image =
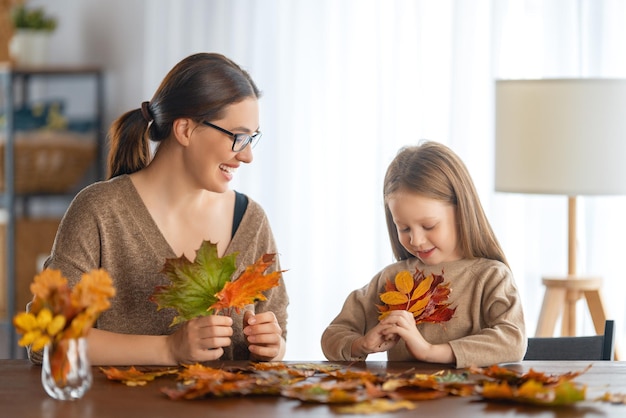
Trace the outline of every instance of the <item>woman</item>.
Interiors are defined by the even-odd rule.
[[[88,355],[93,365],[170,365],[225,359],[280,360],[284,356],[288,299],[284,283],[266,292],[267,300],[248,307],[242,313],[229,316],[213,315],[192,319],[177,327],[169,327],[176,312],[170,309],[157,310],[157,305],[149,300],[156,286],[170,283],[161,271],[166,259],[184,256],[192,261],[203,240],[217,243],[218,256],[237,253],[238,274],[264,254],[277,252],[272,232],[264,211],[254,200],[228,188],[239,166],[253,162],[252,148],[260,138],[258,101],[259,91],[248,74],[232,61],[220,54],[200,53],[184,58],[167,75],[151,100],[119,117],[110,128],[109,180],[88,186],[75,197],[62,220],[51,253],[44,266],[60,270],[73,286],[84,273],[97,268],[104,268],[113,279],[116,292],[111,308],[102,314],[88,336]],[[29,353],[31,360],[39,362],[41,353]],[[151,140],[157,147],[151,159]],[[281,269],[278,260],[269,271]]]

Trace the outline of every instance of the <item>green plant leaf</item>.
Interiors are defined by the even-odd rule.
[[[220,258],[217,253],[217,245],[205,240],[196,254],[194,262],[189,261],[185,256],[166,260],[162,272],[170,278],[171,284],[157,287],[151,298],[158,305],[158,309],[169,308],[175,308],[178,314],[169,326],[172,326],[198,316],[204,316],[213,314],[213,310],[208,308],[218,301],[217,294],[231,278],[236,269],[235,261],[238,253],[233,253]]]

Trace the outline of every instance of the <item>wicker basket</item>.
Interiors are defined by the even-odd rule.
[[[14,143],[15,193],[66,193],[78,186],[95,159],[96,153],[96,142],[93,134],[84,134],[66,131],[37,130],[16,133]],[[4,153],[5,143],[4,138],[0,138],[0,190],[4,190],[5,186]]]

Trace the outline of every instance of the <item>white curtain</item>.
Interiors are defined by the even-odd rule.
[[[337,315],[348,292],[367,283],[376,272],[393,261],[385,229],[381,189],[385,169],[399,148],[425,138],[449,144],[465,161],[474,179],[486,211],[510,261],[523,298],[529,334],[533,335],[543,294],[541,276],[567,273],[566,197],[511,195],[494,192],[494,79],[573,76],[626,77],[626,1],[514,0],[149,0],[146,4],[146,52],[145,97],[150,97],[164,75],[182,57],[198,51],[222,52],[248,69],[264,93],[261,103],[261,127],[265,136],[254,151],[255,162],[239,171],[233,186],[261,203],[269,216],[278,244],[290,297],[287,360],[322,360],[319,340],[324,328]],[[610,317],[616,319],[620,337],[626,322],[624,307],[624,276],[620,260],[624,246],[626,199],[616,197],[582,199],[580,271],[597,273],[604,278],[604,297]],[[594,333],[582,303],[579,333]]]

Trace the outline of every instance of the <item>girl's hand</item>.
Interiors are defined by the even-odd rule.
[[[167,345],[171,356],[176,364],[192,364],[198,362],[210,361],[219,359],[224,353],[223,347],[230,346],[233,332],[232,325],[232,320],[229,316],[215,315],[208,315],[210,316],[198,317],[187,321],[173,334],[167,337]]]
[[[444,344],[431,344],[423,338],[416,326],[414,318],[410,312],[402,310],[397,310],[391,312],[386,318],[381,321],[379,325],[384,326],[382,333],[385,336],[395,336],[403,339],[410,354],[418,360],[426,362],[432,362],[445,364],[450,363],[455,363],[456,359],[450,345],[446,343]]]
[[[244,312],[243,322],[244,326],[243,331],[248,343],[248,348],[253,359],[263,361],[280,360],[284,357],[285,349],[285,342],[282,336],[282,330],[273,312],[266,312],[255,314],[251,311]]]
[[[399,341],[399,336],[383,332],[387,329],[387,325],[379,323],[362,337],[359,338],[353,342],[351,352],[353,357],[363,358],[372,353],[388,351],[391,348]]]
[[[417,360],[425,360],[425,354],[431,349],[431,344],[426,341],[416,327],[415,320],[411,312],[403,310],[393,310],[387,317],[380,321],[380,325],[385,327],[381,333],[385,336],[395,336],[404,340],[408,350]]]

